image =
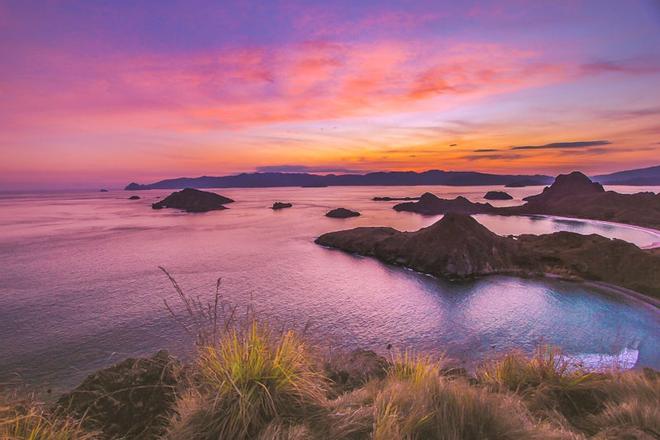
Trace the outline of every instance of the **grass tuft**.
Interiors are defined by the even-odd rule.
[[[507,439],[517,439],[530,438],[530,430],[534,427],[524,407],[514,400],[504,396],[497,396],[482,389],[471,386],[463,380],[449,380],[445,378],[429,376],[418,381],[398,381],[390,378],[377,396],[374,405],[373,439],[377,440],[404,439],[475,440],[488,438]]]
[[[412,383],[423,383],[426,379],[440,376],[440,372],[442,367],[442,360],[437,360],[428,355],[414,354],[408,351],[393,354],[390,363],[388,370],[388,377],[394,379],[409,381]]]
[[[41,404],[34,402],[20,402],[4,403],[0,400],[0,440],[90,440],[98,437],[95,433],[87,432],[81,427],[80,422],[68,417],[60,416],[46,412]]]
[[[201,436],[190,438],[224,438],[241,439],[257,437],[273,420],[278,420],[284,424],[313,419],[325,404],[326,384],[324,377],[317,372],[312,357],[303,341],[291,331],[276,336],[266,327],[252,322],[245,331],[231,330],[224,335],[216,346],[208,346],[201,349],[196,366],[198,387],[195,396],[186,398],[185,405],[179,412],[179,420],[175,424],[180,432],[201,432]]]
[[[500,391],[511,391],[521,396],[533,411],[540,412],[557,411],[570,421],[579,422],[586,415],[600,410],[605,396],[601,385],[606,377],[602,374],[587,371],[572,363],[555,348],[544,346],[539,348],[533,356],[529,358],[518,352],[509,353],[501,359],[488,363],[477,371],[477,377],[480,382]]]

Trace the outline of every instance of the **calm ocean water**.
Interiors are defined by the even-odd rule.
[[[439,218],[394,212],[391,203],[370,201],[372,196],[416,196],[427,190],[444,197],[462,194],[476,202],[492,187],[353,187],[249,189],[224,189],[215,191],[238,200],[228,210],[199,214],[187,214],[171,210],[152,211],[149,204],[171,191],[140,191],[141,200],[129,201],[126,191],[0,195],[0,383],[17,380],[58,390],[76,385],[87,373],[129,356],[146,355],[164,347],[183,357],[191,353],[191,340],[167,313],[162,300],[177,304],[174,290],[157,266],[166,266],[189,293],[210,298],[217,278],[221,276],[224,298],[243,307],[252,304],[261,316],[285,326],[310,326],[309,334],[331,347],[347,348],[362,347],[383,351],[389,342],[399,349],[443,351],[469,365],[510,347],[531,351],[540,343],[558,344],[569,354],[595,358],[623,353],[631,363],[660,368],[660,317],[657,311],[575,283],[493,277],[468,282],[452,283],[317,246],[312,241],[321,233],[359,226],[389,226],[410,231],[429,225]],[[480,215],[476,219],[499,234],[542,233],[563,230],[616,237],[644,246],[660,242],[660,235],[632,227],[582,221]],[[344,220],[324,218],[326,210],[341,206],[362,211],[362,217]],[[517,205],[522,197],[540,191],[540,187],[508,189]],[[276,200],[294,202],[294,208],[275,212],[267,208]],[[641,189],[616,187],[617,191],[633,192]]]

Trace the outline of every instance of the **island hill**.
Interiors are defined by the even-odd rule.
[[[559,175],[551,186],[545,188],[542,193],[525,198],[526,203],[520,206],[506,207],[495,207],[489,203],[475,203],[461,196],[454,199],[442,199],[430,193],[423,194],[418,201],[397,204],[393,208],[398,211],[414,212],[426,215],[436,215],[450,213],[474,214],[523,215],[550,215],[616,222],[652,228],[660,229],[660,194],[645,192],[633,194],[623,194],[612,191],[605,191],[602,185],[591,180],[585,175],[579,172],[574,172],[566,175]]]
[[[599,281],[633,290],[649,296],[656,300],[660,299],[660,254],[643,250],[634,245],[621,240],[611,240],[598,235],[583,235],[567,232],[560,232],[543,235],[522,235],[516,238],[500,236],[492,232],[468,215],[452,213],[446,215],[433,225],[414,232],[403,232],[387,227],[364,227],[323,234],[315,240],[317,244],[365,256],[372,256],[384,262],[410,268],[420,272],[448,279],[458,279],[497,274],[507,274],[521,276],[533,276],[552,275],[568,279]]]
[[[213,193],[190,188],[187,188],[180,191],[172,193],[164,199],[151,205],[153,209],[173,208],[192,213],[198,213],[216,210],[221,210],[228,209],[223,205],[234,202],[232,199]]]

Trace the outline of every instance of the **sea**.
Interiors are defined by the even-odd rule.
[[[585,284],[557,280],[491,276],[468,281],[447,281],[314,244],[314,239],[323,233],[362,226],[388,226],[409,232],[431,225],[442,217],[393,211],[394,202],[373,202],[373,196],[418,196],[427,191],[448,199],[460,195],[481,203],[485,192],[503,187],[416,187],[365,187],[209,189],[235,200],[226,210],[192,214],[169,209],[153,210],[151,204],[169,194],[171,190],[0,193],[0,384],[17,383],[38,390],[64,391],[78,384],[87,374],[128,357],[147,356],[163,348],[185,360],[195,353],[194,339],[168,309],[181,318],[185,306],[160,266],[168,271],[187,295],[204,303],[213,300],[218,279],[221,302],[240,313],[251,313],[279,328],[295,328],[327,350],[369,349],[385,355],[394,350],[445,355],[468,369],[512,349],[530,353],[545,344],[559,347],[565,354],[595,366],[616,365],[622,368],[660,367],[660,313],[654,307]],[[659,245],[660,231],[603,222],[535,216],[509,217],[477,214],[476,220],[500,235],[537,234],[566,231],[623,239],[644,248]],[[515,199],[490,203],[501,206],[521,204],[523,197],[540,192],[541,187],[505,188]],[[329,219],[323,214],[337,206],[357,210],[363,215],[348,219]],[[619,192],[660,191],[660,187],[616,187]],[[293,208],[276,211],[269,209],[274,201],[292,202]],[[140,200],[127,200],[132,195],[140,196]]]

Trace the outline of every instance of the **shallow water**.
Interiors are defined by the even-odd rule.
[[[583,355],[590,359],[623,353],[628,362],[660,368],[659,315],[655,309],[616,298],[583,285],[557,281],[491,277],[456,284],[314,245],[313,239],[324,232],[360,226],[386,225],[410,231],[429,225],[439,218],[393,211],[390,202],[371,202],[374,195],[414,196],[428,190],[445,197],[462,194],[477,202],[490,187],[351,187],[250,189],[224,189],[215,191],[238,200],[228,210],[199,214],[187,214],[171,210],[152,211],[149,204],[171,191],[140,191],[141,200],[129,201],[126,191],[0,195],[0,382],[17,379],[60,389],[73,386],[90,372],[129,356],[145,355],[165,347],[184,357],[190,352],[191,340],[167,313],[162,299],[177,305],[175,293],[157,266],[167,267],[188,292],[210,298],[217,277],[222,277],[222,290],[227,301],[244,306],[252,303],[260,315],[281,325],[310,326],[309,334],[329,346],[344,348],[363,347],[383,351],[388,342],[400,349],[443,351],[469,365],[503,350],[518,348],[529,351],[542,342],[559,345],[570,355]],[[563,230],[620,238],[644,246],[660,241],[660,234],[631,227],[533,217],[478,216],[478,220],[499,234],[542,233]],[[362,217],[344,220],[324,218],[326,210],[341,206],[362,211]],[[517,199],[497,205],[518,204],[522,197],[540,191],[540,187],[507,189]],[[276,212],[267,208],[276,200],[293,202],[295,207]]]

